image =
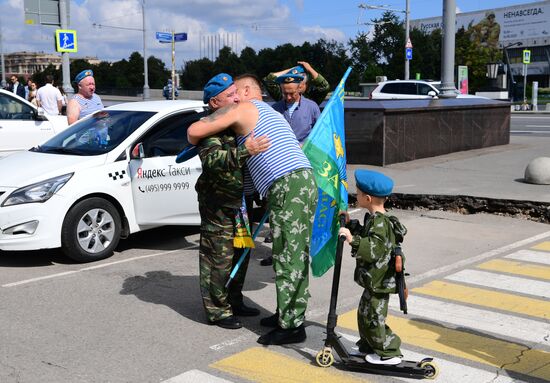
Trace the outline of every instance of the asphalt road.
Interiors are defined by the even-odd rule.
[[[550,136],[550,114],[539,114],[511,114],[511,135],[523,135]]]
[[[136,234],[122,241],[114,257],[91,264],[76,264],[66,259],[56,250],[15,253],[0,252],[0,383],[149,382],[177,383],[190,382],[398,382],[396,378],[348,372],[338,364],[326,370],[316,366],[313,356],[322,348],[333,273],[311,280],[311,298],[307,314],[307,339],[306,343],[281,347],[259,347],[255,339],[267,330],[258,325],[258,318],[243,318],[244,329],[231,331],[205,324],[199,292],[197,245],[199,237],[196,228],[166,227]],[[550,265],[541,266],[539,277],[511,275],[527,268],[518,261],[513,270],[505,268],[512,254],[550,243],[550,232],[547,225],[517,219],[487,215],[463,215],[443,212],[393,211],[409,229],[404,245],[411,292],[408,316],[401,314],[392,299],[390,324],[403,340],[403,351],[408,359],[417,360],[425,356],[433,356],[441,371],[435,382],[542,382],[550,379],[547,362],[550,355],[548,312],[550,284]],[[250,304],[260,308],[263,316],[269,315],[276,306],[272,268],[259,266],[259,260],[269,254],[270,248],[260,237],[250,263],[245,293]],[[358,334],[355,325],[355,309],[362,290],[353,281],[354,262],[345,246],[338,305],[339,331],[350,350]],[[352,217],[361,218],[363,211],[352,209]]]

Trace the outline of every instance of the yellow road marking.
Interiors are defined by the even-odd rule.
[[[304,383],[316,382],[331,383],[338,383],[369,382],[366,380],[357,378],[349,374],[345,374],[333,368],[322,368],[317,366],[313,360],[311,363],[300,361],[283,354],[271,351],[266,348],[254,347],[238,353],[216,362],[210,365],[210,367],[241,377],[251,381],[265,383],[279,383],[283,382]]]
[[[387,322],[390,327],[405,343],[431,350],[511,371],[517,372],[550,381],[550,353],[539,350],[534,350],[522,345],[451,329],[417,320],[409,320],[399,317],[389,316]],[[356,309],[338,317],[338,326],[357,331],[357,324]]]
[[[517,313],[539,318],[550,319],[550,302],[548,301],[520,296],[506,293],[471,287],[440,281],[433,281],[420,287],[412,289],[413,292],[466,303]],[[518,318],[518,325],[521,325],[521,320]]]
[[[548,280],[550,280],[550,266],[536,265],[515,261],[499,259],[495,259],[476,266],[478,268],[486,270],[503,272],[530,277]]]
[[[548,241],[544,242],[543,242],[535,246],[531,247],[531,249],[547,251],[550,251],[550,242]]]

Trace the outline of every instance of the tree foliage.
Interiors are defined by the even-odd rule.
[[[305,42],[301,45],[284,44],[271,48],[264,48],[258,51],[246,46],[238,55],[228,47],[223,47],[214,62],[207,58],[186,61],[180,71],[181,87],[190,90],[201,90],[206,82],[216,73],[225,72],[235,76],[244,73],[252,73],[263,79],[268,73],[292,67],[299,61],[307,61],[335,87],[348,66],[352,66],[353,70],[346,84],[346,90],[357,91],[361,82],[374,82],[377,76],[386,76],[390,79],[404,78],[405,48],[405,35],[404,22],[395,13],[385,11],[379,19],[372,20],[374,27],[370,32],[360,32],[345,44],[330,40],[321,39],[315,42]],[[113,63],[103,62],[97,65],[91,65],[82,59],[71,62],[71,71],[73,75],[84,69],[90,68],[94,71],[97,86],[99,91],[106,88],[141,88],[143,84],[143,57],[137,52],[132,52],[128,58]],[[409,34],[414,46],[413,59],[409,62],[411,79],[418,73],[422,79],[440,80],[442,36],[441,30],[436,30],[428,34],[417,29],[412,29]],[[472,91],[486,84],[486,64],[494,60],[498,55],[498,49],[476,44],[470,31],[462,29],[456,33],[456,48],[455,65],[468,65],[469,71],[469,86]],[[170,72],[161,60],[152,56],[148,58],[149,82],[150,88],[162,88],[170,76]],[[53,74],[59,84],[62,72],[50,66],[40,73],[35,74],[33,78],[41,84],[46,74]]]

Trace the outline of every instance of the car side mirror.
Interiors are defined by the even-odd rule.
[[[432,96],[430,97],[435,98],[437,96],[436,92],[432,90],[433,91],[430,91],[428,92],[428,96]]]
[[[130,156],[131,159],[141,159],[145,157],[143,145],[142,143],[137,143],[132,150]]]
[[[45,112],[43,108],[42,107],[38,107],[36,111],[35,118],[35,120],[40,121],[46,121],[48,120],[45,114]]]

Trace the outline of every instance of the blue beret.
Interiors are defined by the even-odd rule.
[[[361,169],[355,171],[355,176],[357,188],[363,192],[370,195],[378,197],[384,197],[388,196],[392,193],[393,185],[393,180],[387,176],[381,173],[374,171]]]
[[[79,74],[77,74],[75,78],[75,82],[78,84],[81,81],[86,77],[90,76],[93,77],[93,71],[89,69],[81,71]]]
[[[305,70],[303,66],[299,65],[292,68],[286,73],[276,78],[275,81],[276,82],[280,84],[285,83],[298,83],[302,82],[305,78]]]
[[[211,98],[216,96],[225,90],[233,84],[233,78],[228,74],[224,73],[220,73],[209,80],[205,86],[203,90],[203,101],[206,105]]]

